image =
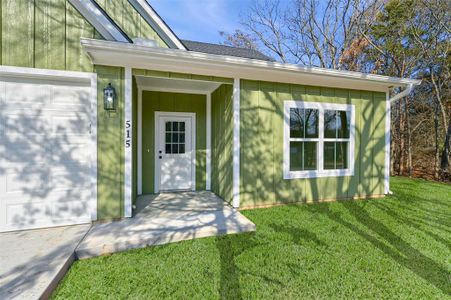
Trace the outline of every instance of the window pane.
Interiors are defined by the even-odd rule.
[[[308,138],[317,138],[318,136],[318,124],[319,120],[318,115],[319,115],[319,111],[315,109],[305,109],[305,137]]]
[[[335,169],[335,142],[325,142],[324,145],[324,169]]]
[[[178,131],[178,122],[173,122],[173,126],[172,127],[173,131]]]
[[[338,111],[337,114],[337,118],[338,138],[349,138],[350,122],[350,112],[348,111]]]
[[[185,153],[185,145],[183,144],[179,144],[179,149],[178,149],[181,154]]]
[[[185,122],[180,122],[179,127],[179,131],[184,132],[185,130]]]
[[[298,171],[302,170],[302,149],[303,143],[301,142],[290,142],[290,171]]]
[[[179,138],[179,142],[180,142],[184,143],[185,141],[185,134],[184,133],[180,133]]]
[[[178,133],[172,133],[172,141],[173,143],[177,143],[178,141]]]
[[[316,170],[317,168],[317,143],[315,142],[304,142],[304,170]]]
[[[169,143],[165,144],[165,153],[167,154],[171,154],[172,150],[171,152],[171,144],[167,144]]]
[[[329,110],[325,110],[324,113],[324,137],[327,138],[336,138],[336,130],[337,126],[336,121],[336,111]]]
[[[171,141],[171,134],[170,133],[166,133],[165,143],[166,141],[166,143],[170,143]]]
[[[171,131],[171,123],[173,122],[166,122],[165,125],[166,132]]]
[[[291,108],[290,111],[290,137],[293,138],[303,138],[304,136],[304,111],[303,109]]]
[[[173,144],[172,147],[172,152],[173,154],[177,154],[178,152],[178,144]]]
[[[347,159],[348,159],[347,151],[348,145],[348,143],[346,142],[337,142],[336,145],[336,169],[347,169],[348,165]]]

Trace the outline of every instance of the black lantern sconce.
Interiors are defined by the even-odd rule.
[[[114,87],[113,87],[110,82],[106,88],[104,88],[104,109],[107,111],[112,111],[116,110],[116,93]]]

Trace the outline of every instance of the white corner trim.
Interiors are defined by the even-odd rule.
[[[131,68],[125,68],[125,73],[124,88],[125,92],[124,105],[124,117],[125,121],[124,128],[125,158],[124,185],[124,217],[131,217],[132,215],[132,149],[133,142],[132,137],[133,136],[132,127],[133,122],[132,117],[132,72]]]
[[[309,102],[289,100],[284,101],[283,150],[283,179],[311,178],[346,176],[354,176],[355,150],[355,105],[315,102]],[[301,141],[313,141],[317,142],[317,162],[318,168],[317,170],[295,171],[290,171],[290,140],[294,140],[290,136],[290,108],[297,108],[316,109],[319,111],[318,128],[318,138],[309,138],[295,139]],[[343,110],[350,111],[351,115],[350,134],[349,139],[324,139],[324,110]],[[328,141],[346,141],[349,143],[348,160],[348,168],[344,169],[324,170],[323,144]]]
[[[211,133],[212,135],[211,124],[212,120],[211,119],[211,93],[207,93],[206,98],[206,190],[211,190],[211,137],[212,139]]]
[[[132,5],[145,20],[170,47],[171,48],[177,48],[183,50],[187,50],[185,46],[181,42],[178,38],[154,10],[146,0],[128,0]]]
[[[86,18],[93,27],[106,39],[111,41],[124,42],[128,43],[129,40],[120,29],[115,25],[93,1],[89,0],[69,0],[70,3],[79,11],[82,16]]]
[[[240,78],[235,78],[233,86],[233,186],[232,191],[233,199],[232,204],[234,208],[240,208]]]
[[[387,91],[386,94],[386,107],[385,130],[385,151],[384,174],[384,193],[386,194],[390,194],[390,167],[391,151],[390,147],[391,141],[391,103],[392,103],[389,98],[389,91]]]
[[[97,148],[97,96],[97,74],[93,73],[91,76],[91,99],[90,103],[91,113],[91,125],[90,127],[91,139],[91,195],[92,201],[90,201],[91,220],[97,220],[97,174],[98,170],[97,159],[98,155]]]
[[[138,140],[137,143],[137,162],[138,160],[137,169],[137,189],[138,189],[137,193],[138,195],[142,195],[142,90],[139,86],[138,91],[138,114],[137,135]]]

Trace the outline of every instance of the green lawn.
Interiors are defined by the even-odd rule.
[[[302,298],[370,298],[451,299],[451,185],[399,178],[392,178],[393,196],[382,199],[359,201],[346,201],[308,205],[293,205],[247,211],[242,212],[257,225],[257,233],[207,238],[136,250],[75,262],[53,296],[62,299],[99,298],[138,298],[149,299],[172,298],[186,299],[245,298],[287,299]]]

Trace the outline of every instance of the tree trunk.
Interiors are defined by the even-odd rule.
[[[412,177],[413,170],[412,161],[412,157],[411,138],[411,129],[409,117],[409,110],[410,112],[409,106],[410,102],[409,101],[409,97],[406,97],[405,109],[406,123],[407,128],[406,132],[407,146],[407,165],[408,173],[409,177]]]
[[[405,153],[405,139],[404,135],[405,121],[405,115],[403,109],[403,105],[404,99],[400,99],[399,102],[399,170],[398,172],[400,176],[404,175],[404,163],[405,157],[404,159]]]
[[[451,117],[448,123],[448,127],[447,132],[445,137],[444,148],[442,153],[441,162],[441,167],[442,171],[446,173],[450,173],[449,167],[450,167],[451,146],[451,145]]]
[[[436,102],[435,109],[434,119],[435,139],[435,150],[434,169],[434,177],[435,179],[439,179],[439,166],[438,168],[439,162],[439,136],[439,123],[438,116],[439,112],[438,105]]]

